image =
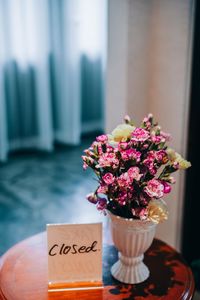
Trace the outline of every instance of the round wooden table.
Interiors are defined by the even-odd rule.
[[[138,300],[146,299],[150,300],[163,299],[169,299],[173,300],[184,299],[192,299],[194,291],[194,282],[192,273],[190,269],[179,254],[172,248],[163,242],[155,239],[152,245],[145,255],[145,262],[150,270],[150,276],[145,282],[135,285],[129,285],[118,282],[110,275],[110,267],[117,259],[117,252],[114,246],[110,244],[104,245],[103,264],[103,278],[104,286],[102,290],[94,291],[81,291],[54,292],[48,293],[47,266],[47,241],[46,233],[41,233],[21,242],[7,251],[0,261],[0,300],[60,300],[71,299],[86,300],[90,299],[107,300],[122,299],[127,300],[131,299]]]

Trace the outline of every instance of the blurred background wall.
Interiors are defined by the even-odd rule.
[[[187,148],[188,122],[190,95],[190,84],[192,49],[194,14],[194,1],[186,0],[152,0],[148,1],[142,0],[128,0],[122,1],[109,0],[109,6],[108,55],[107,84],[106,113],[106,125],[107,131],[110,131],[119,120],[127,113],[134,117],[137,125],[145,114],[152,112],[165,130],[172,133],[172,140],[171,145],[179,152],[183,155],[186,155]],[[158,226],[157,235],[180,250],[182,231],[184,190],[184,174],[182,173],[176,177],[177,183],[167,200],[169,207],[169,221]],[[115,106],[116,101],[119,105]]]

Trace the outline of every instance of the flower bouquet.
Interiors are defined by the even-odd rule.
[[[170,193],[172,186],[175,182],[175,180],[171,173],[190,167],[191,163],[184,159],[176,152],[167,146],[167,143],[170,139],[170,135],[162,131],[160,126],[155,122],[152,113],[144,118],[140,127],[136,127],[132,121],[127,115],[125,118],[125,123],[117,126],[110,135],[99,135],[82,157],[84,170],[90,167],[98,177],[98,185],[95,191],[86,197],[92,203],[96,205],[97,209],[103,212],[108,213],[111,218],[113,240],[119,251],[120,260],[112,267],[111,271],[114,277],[121,281],[129,283],[137,283],[146,279],[150,273],[147,268],[142,262],[144,253],[150,245],[153,239],[155,232],[155,225],[167,219],[168,213],[166,204],[162,198],[166,194]],[[127,232],[120,235],[122,228]],[[140,244],[140,252],[135,241]],[[142,233],[139,241],[138,232]],[[129,248],[124,250],[124,245]],[[130,237],[130,232],[134,233]],[[127,270],[127,265],[131,266]],[[138,251],[133,251],[137,248]]]

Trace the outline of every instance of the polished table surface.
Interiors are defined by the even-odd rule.
[[[131,299],[138,300],[148,299],[146,300],[167,299],[175,300],[182,299],[192,299],[194,291],[194,283],[193,276],[190,269],[179,254],[172,248],[163,242],[155,239],[152,245],[146,253],[144,261],[150,270],[150,276],[145,282],[135,285],[129,285],[118,282],[110,275],[110,267],[117,259],[117,252],[114,246],[110,243],[104,244],[103,261],[103,278],[104,286],[102,290],[82,291],[54,292],[48,293],[47,274],[47,238],[45,232],[29,238],[16,245],[6,252],[0,261],[0,300],[59,300],[72,299],[84,300],[92,299],[107,300],[122,299],[127,300]]]

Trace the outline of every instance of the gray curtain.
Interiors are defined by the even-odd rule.
[[[102,130],[103,126],[104,71],[105,67],[106,13],[106,0],[0,0],[0,160],[6,160],[9,150],[30,147],[47,150],[52,150],[54,141],[70,144],[79,144],[81,133],[93,129]],[[97,36],[99,41],[94,43]]]

